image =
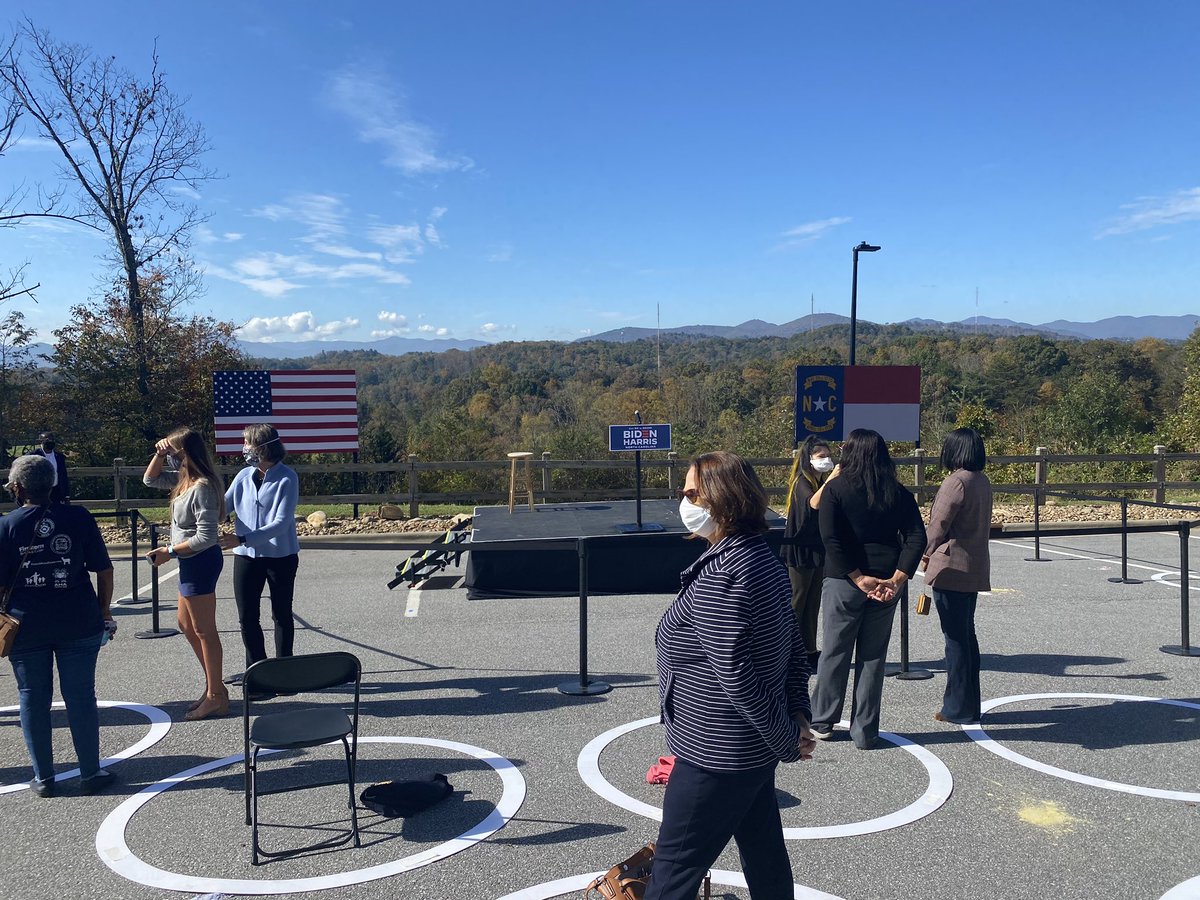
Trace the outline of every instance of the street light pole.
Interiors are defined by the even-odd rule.
[[[875,252],[882,248],[878,245],[871,245],[863,241],[852,249],[853,264],[852,269],[852,289],[850,323],[849,365],[853,367],[856,363],[856,342],[857,308],[858,253],[863,252]]]

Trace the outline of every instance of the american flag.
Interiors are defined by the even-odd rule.
[[[358,450],[356,374],[353,370],[258,370],[254,371],[218,371],[213,373],[216,449],[217,454],[240,454],[243,444],[242,431],[248,425],[266,422],[275,427],[290,452],[349,452]]]

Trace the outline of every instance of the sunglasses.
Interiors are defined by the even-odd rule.
[[[690,502],[695,503],[699,496],[698,490],[694,489],[679,489],[676,493],[676,498],[681,500],[686,499]]]

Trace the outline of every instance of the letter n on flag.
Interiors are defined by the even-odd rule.
[[[216,453],[221,454],[240,453],[243,445],[242,430],[249,425],[259,423],[273,424],[289,452],[353,452],[358,450],[356,375],[355,370],[251,370],[247,371],[215,371],[213,377]]]
[[[854,366],[844,368],[843,425],[845,435],[858,428],[872,429],[890,441],[918,441],[920,425],[920,366]]]

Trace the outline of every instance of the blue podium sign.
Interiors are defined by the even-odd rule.
[[[671,450],[671,424],[635,424],[633,425],[609,425],[610,452],[665,450]]]

